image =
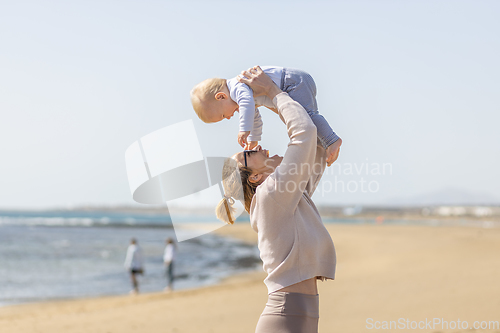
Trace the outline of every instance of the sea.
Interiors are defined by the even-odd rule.
[[[62,210],[58,211],[0,211],[0,306],[42,301],[128,294],[132,288],[129,275],[124,266],[126,251],[132,237],[137,239],[145,260],[145,274],[139,277],[140,292],[161,292],[167,285],[166,274],[162,259],[166,238],[177,239],[168,214],[130,212],[111,210],[100,211],[92,210]],[[228,276],[249,271],[263,270],[257,247],[229,237],[222,237],[212,232],[177,243],[178,248],[174,272],[174,290],[195,288],[215,284]],[[456,225],[487,228],[500,228],[500,222],[482,221],[448,221],[428,219],[420,221],[395,220],[384,220],[383,224],[420,224],[434,226]],[[348,218],[344,219],[323,219],[323,223],[358,224],[381,224],[378,220]],[[216,222],[208,216],[185,215],[184,223]],[[236,223],[250,223],[244,220]]]
[[[124,266],[126,251],[131,238],[136,238],[144,256],[145,273],[139,277],[140,292],[161,292],[167,285],[165,270],[162,260],[166,237],[176,238],[168,215],[139,213],[124,213],[108,211],[50,211],[34,212],[0,211],[0,306],[41,301],[128,294],[131,289],[130,277]],[[214,284],[224,278],[237,273],[262,269],[257,247],[232,238],[219,236],[212,232],[179,243],[174,269],[174,290],[194,288]],[[185,221],[199,222],[207,219],[192,217]]]

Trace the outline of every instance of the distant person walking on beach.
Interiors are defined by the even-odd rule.
[[[257,146],[252,150],[245,150],[234,155],[225,162],[223,169],[224,196],[217,208],[217,217],[229,224],[234,223],[233,211],[234,199],[241,200],[250,216],[251,227],[258,233],[258,245],[264,269],[268,274],[264,282],[268,289],[268,301],[257,324],[256,333],[280,332],[285,333],[314,333],[318,331],[319,309],[319,296],[317,286],[317,280],[335,279],[336,255],[333,242],[321,219],[318,211],[311,198],[326,168],[327,153],[317,136],[316,127],[304,108],[286,93],[281,91],[271,79],[258,66],[243,72],[240,81],[250,86],[256,96],[265,95],[272,101],[287,129],[289,140],[287,149],[283,157],[277,155],[270,157],[268,151]]]
[[[143,260],[142,252],[140,247],[139,247],[135,238],[132,238],[128,247],[125,261],[124,266],[129,271],[133,289],[131,293],[135,294],[139,293],[139,289],[138,282],[136,275],[144,273]]]
[[[174,273],[173,275],[174,262],[176,254],[176,249],[177,251],[176,245],[173,239],[169,237],[166,241],[166,246],[164,252],[163,260],[166,267],[167,285],[167,286],[164,291],[172,291],[173,289]]]

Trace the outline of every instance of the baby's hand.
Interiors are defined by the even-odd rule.
[[[248,142],[244,149],[247,150],[252,150],[258,145],[258,141],[248,141]]]
[[[249,136],[250,132],[251,131],[242,131],[238,133],[238,143],[239,143],[241,147],[245,147],[245,146],[247,143],[247,137]]]

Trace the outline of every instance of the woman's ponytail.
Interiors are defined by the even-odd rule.
[[[216,215],[218,219],[228,224],[234,224],[234,214],[236,210],[237,209],[233,206],[235,202],[233,198],[224,197],[218,204],[216,208]]]
[[[238,163],[231,158],[227,158],[224,163],[222,170],[222,185],[224,193],[222,193],[223,197],[218,204],[215,210],[218,219],[228,224],[234,224],[236,208],[235,206],[235,199],[242,201],[244,200],[243,189],[241,185],[241,179],[238,168]]]
[[[216,208],[216,215],[218,219],[228,224],[234,224],[236,208],[234,206],[236,200],[242,202],[247,212],[250,213],[250,206],[258,184],[249,182],[249,177],[252,173],[251,169],[240,164],[231,158],[227,158],[224,163],[222,170],[222,181],[224,192],[224,197],[218,204]]]

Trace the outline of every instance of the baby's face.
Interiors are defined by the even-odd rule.
[[[238,105],[230,99],[228,100],[219,101],[213,104],[211,109],[207,111],[208,113],[208,118],[209,122],[218,122],[224,119],[230,119],[238,109]]]

